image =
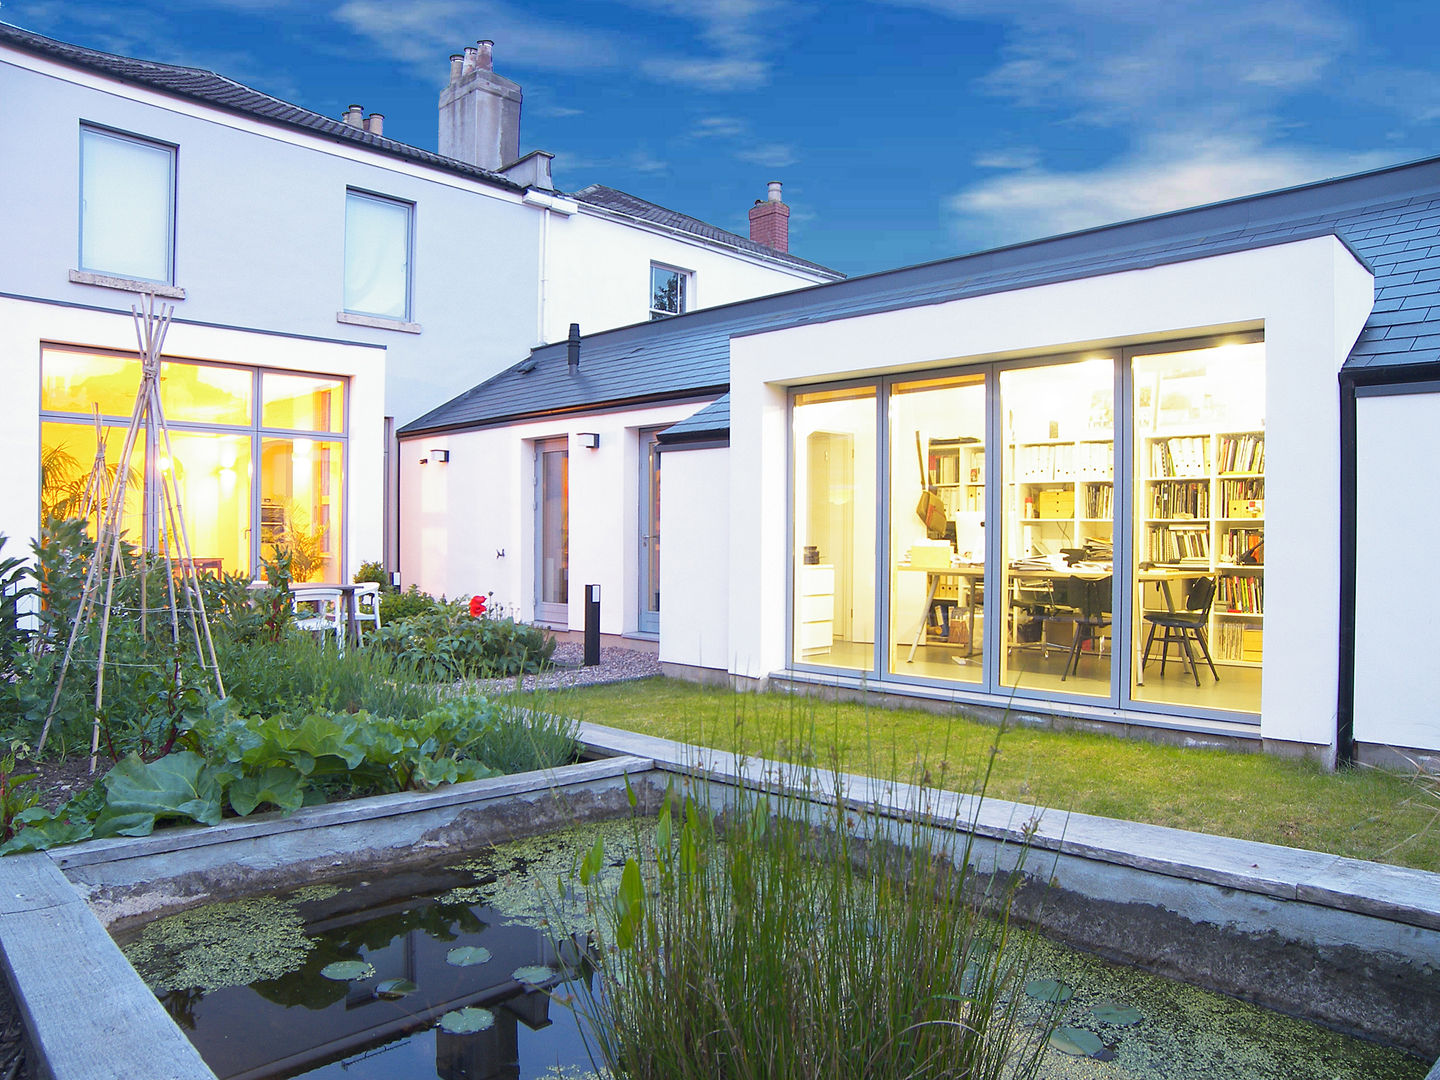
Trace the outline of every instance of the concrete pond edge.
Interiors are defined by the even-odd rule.
[[[1057,938],[1093,952],[1407,1050],[1427,1060],[1440,1056],[1440,874],[990,799],[765,761],[585,723],[580,738],[592,760],[554,770],[307,808],[287,817],[265,813],[215,826],[167,829],[150,837],[100,840],[0,860],[0,958],[45,1076],[60,1080],[213,1080],[213,1075],[111,939],[109,931],[204,902],[439,861],[494,843],[629,811],[630,792],[652,810],[670,784],[705,782],[714,791],[802,786],[815,797],[973,835],[976,862],[1008,870],[1021,855],[1021,834],[1032,833],[1016,912]]]

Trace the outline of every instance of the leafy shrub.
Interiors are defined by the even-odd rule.
[[[174,819],[215,825],[227,810],[243,817],[266,805],[287,813],[335,795],[355,797],[406,790],[419,790],[497,775],[502,771],[486,756],[492,752],[518,761],[517,748],[529,747],[523,768],[549,767],[575,759],[577,748],[570,722],[536,718],[531,710],[511,708],[475,696],[453,699],[411,718],[395,718],[360,712],[313,712],[300,717],[242,715],[231,702],[213,701],[184,736],[186,748],[147,763],[134,753],[117,763],[102,781],[52,813],[32,806],[14,814],[16,834],[0,848],[0,854],[41,849],[92,837],[150,834],[158,821]]]
[[[382,562],[378,561],[366,561],[361,564],[359,570],[353,575],[353,581],[358,584],[367,582],[378,583],[383,587],[389,585],[389,577]]]
[[[376,647],[405,661],[429,678],[452,679],[476,676],[497,677],[537,672],[547,665],[556,645],[553,637],[540,628],[517,622],[510,618],[475,617],[459,602],[427,614],[415,615],[384,624],[374,639]]]
[[[417,586],[412,585],[404,591],[382,591],[380,606],[380,614],[382,625],[408,618],[416,615],[431,614],[444,609],[447,605],[444,600],[438,600],[419,590]]]

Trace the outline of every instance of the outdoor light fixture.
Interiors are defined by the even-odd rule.
[[[599,434],[591,432],[582,432],[578,434],[579,443],[581,447],[587,449],[598,449],[599,441]]]
[[[445,449],[433,449],[430,451],[431,459],[440,463],[447,463],[450,459],[450,452]]]

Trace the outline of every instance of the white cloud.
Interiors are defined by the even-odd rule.
[[[551,104],[534,107],[534,111],[540,116],[550,118],[567,118],[584,115],[584,110],[560,105]]]
[[[725,116],[701,117],[689,133],[696,138],[734,138],[744,136],[749,131],[746,122],[738,118]]]
[[[701,4],[690,0],[627,0],[632,6],[694,23],[700,43],[709,55],[659,55],[642,60],[640,68],[649,78],[713,92],[754,89],[768,82],[776,54],[782,49],[785,26],[806,10],[788,0],[706,0]]]
[[[993,150],[975,156],[974,163],[978,168],[995,169],[1024,169],[1036,166],[1040,160],[1039,150],[1030,146],[1017,148]]]
[[[793,148],[785,144],[772,142],[743,147],[735,153],[737,160],[747,163],[775,169],[785,168],[795,164],[799,159]]]
[[[1199,138],[1172,136],[1152,142],[1113,162],[1089,170],[1063,172],[1031,167],[982,181],[948,198],[957,237],[972,247],[1042,237],[1299,184],[1380,166],[1395,160],[1393,151],[1361,153],[1270,147],[1253,138],[1212,136]]]

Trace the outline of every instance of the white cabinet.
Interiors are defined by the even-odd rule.
[[[802,564],[798,569],[796,608],[797,642],[800,655],[806,657],[830,651],[834,637],[834,566],[825,564],[807,565]]]

